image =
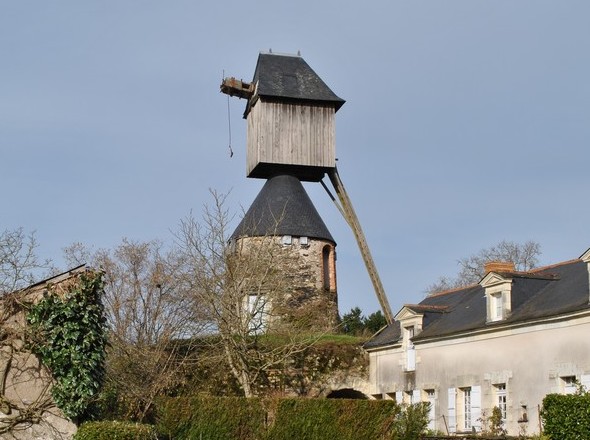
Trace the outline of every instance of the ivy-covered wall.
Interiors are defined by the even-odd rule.
[[[0,424],[0,438],[27,439],[31,438],[62,439],[71,438],[76,429],[76,422],[83,420],[89,413],[93,399],[100,387],[103,377],[106,340],[104,311],[101,303],[102,291],[102,274],[80,267],[71,271],[55,276],[28,288],[5,296],[0,299]]]
[[[101,301],[103,286],[101,273],[88,271],[78,274],[68,290],[59,295],[49,287],[47,294],[28,311],[27,318],[31,350],[40,357],[41,361],[49,370],[54,381],[51,392],[54,401],[67,417],[77,420],[83,419],[87,416],[94,397],[99,392],[104,376],[105,367],[106,327],[104,308]]]

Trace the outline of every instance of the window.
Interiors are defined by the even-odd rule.
[[[331,264],[331,254],[332,254],[330,246],[323,246],[322,253],[323,277],[323,286],[325,290],[330,291],[332,287]]]
[[[502,292],[497,292],[490,294],[490,302],[491,300],[490,309],[490,320],[492,321],[503,320],[503,297]]]
[[[448,389],[448,403],[449,425],[449,430],[453,432],[471,432],[474,428],[476,431],[481,430],[481,386],[470,386],[472,387],[452,388]]]
[[[471,430],[472,426],[472,412],[471,391],[471,387],[467,388],[463,388],[461,389],[463,400],[463,428],[466,430]]]
[[[282,244],[285,245],[291,245],[292,243],[292,236],[290,235],[284,235],[282,238]]]
[[[299,238],[299,242],[301,246],[307,246],[309,245],[308,238],[309,237],[303,236]]]
[[[501,410],[502,420],[506,420],[507,410],[507,399],[506,384],[503,383],[494,385],[495,399],[495,405]]]
[[[561,380],[561,384],[562,392],[565,394],[575,394],[577,388],[576,385],[576,377],[574,376],[564,376],[560,378]]]
[[[268,311],[269,305],[264,295],[252,294],[247,295],[247,321],[249,330],[253,334],[260,334],[265,332],[268,324]]]

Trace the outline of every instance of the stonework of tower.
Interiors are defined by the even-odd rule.
[[[279,175],[269,178],[231,237],[236,250],[244,255],[255,249],[259,249],[262,242],[273,248],[277,256],[272,262],[280,276],[281,291],[271,300],[269,314],[273,317],[268,329],[276,328],[281,323],[295,323],[299,328],[322,331],[334,329],[338,321],[335,242],[298,178],[290,175]]]

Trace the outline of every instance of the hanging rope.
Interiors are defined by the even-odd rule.
[[[229,152],[230,158],[233,157],[232,143],[231,132],[231,122],[230,101],[230,97],[228,94],[227,99],[228,119],[228,127],[229,147]]]
[[[229,149],[229,154],[230,158],[232,158],[234,153],[232,149],[231,120],[230,101],[230,97],[231,96],[227,95],[227,107],[228,127],[228,135],[229,143],[228,141]],[[223,76],[222,81],[223,83],[223,78],[225,78],[225,73],[223,70]]]

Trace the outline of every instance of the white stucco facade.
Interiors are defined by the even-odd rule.
[[[445,433],[455,433],[481,431],[483,419],[490,415],[494,406],[499,406],[504,414],[504,427],[510,435],[539,433],[541,425],[539,412],[544,396],[550,393],[574,393],[576,382],[590,388],[590,307],[583,305],[572,311],[517,321],[495,319],[497,313],[509,318],[510,304],[502,311],[496,311],[486,288],[501,285],[506,287],[509,276],[498,276],[482,280],[478,298],[487,296],[482,313],[487,313],[487,322],[473,329],[437,335],[432,332],[421,338],[423,318],[427,312],[438,312],[425,306],[405,306],[395,318],[399,329],[390,342],[367,348],[370,361],[370,394],[376,399],[395,399],[402,402],[430,401],[432,405],[430,429]],[[572,282],[572,288],[581,288],[580,297],[588,299],[588,283]],[[559,277],[545,283],[551,285],[568,282],[564,271]],[[527,307],[534,311],[534,295],[530,294],[532,298]],[[587,264],[588,252],[580,259]],[[517,302],[514,298],[510,299],[510,286],[508,286],[508,300]],[[452,311],[448,309],[446,319],[452,318]],[[552,301],[559,303],[559,298],[550,297]],[[582,279],[579,269],[576,280]],[[549,306],[539,303],[539,308]]]

